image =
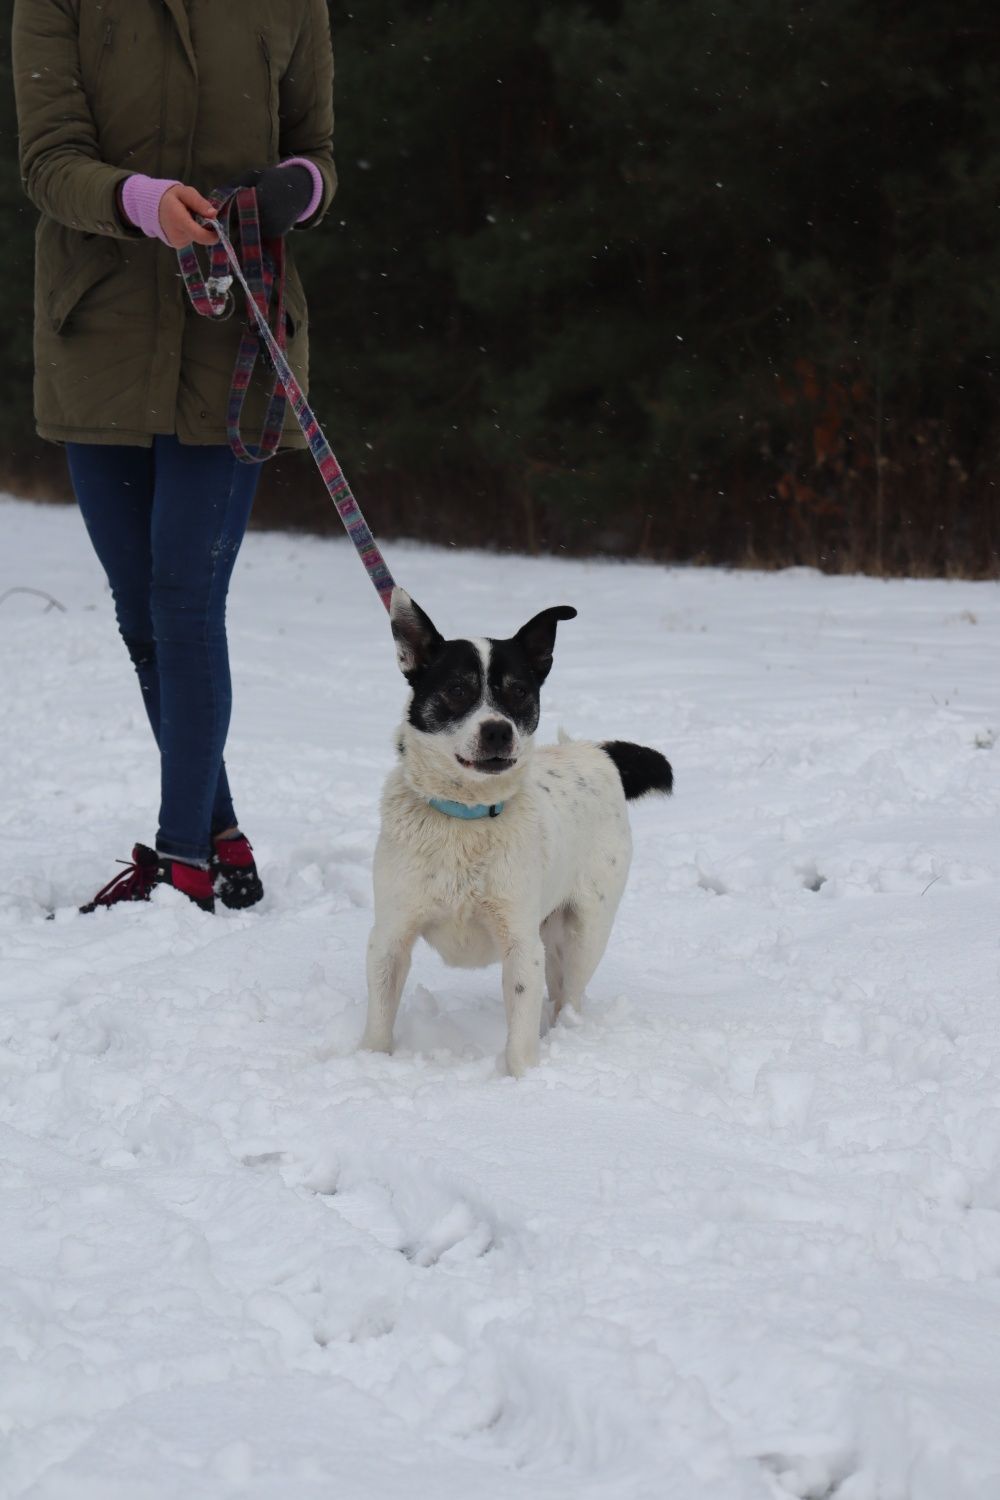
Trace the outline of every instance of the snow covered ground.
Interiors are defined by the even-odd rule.
[[[581,616],[561,629],[542,730],[655,743],[675,764],[676,797],[633,808],[636,855],[630,886],[583,1020],[548,1033],[539,1070],[518,1084],[497,1074],[504,1025],[496,971],[450,972],[426,949],[416,957],[393,1058],[358,1055],[377,800],[403,698],[382,610],[346,543],[273,535],[249,538],[230,603],[237,702],[229,760],[241,816],[259,855],[269,895],[257,911],[208,917],[166,892],[151,906],[81,917],[74,910],[154,828],[157,768],[104,583],[74,511],[0,503],[0,584],[48,589],[67,612],[20,593],[0,606],[0,1495],[48,1500],[498,1500],[517,1494],[544,1500],[991,1500],[1000,1495],[1000,670],[1000,594],[994,585],[769,575],[488,557],[392,545],[394,571],[447,634],[508,633],[541,606],[569,601]]]

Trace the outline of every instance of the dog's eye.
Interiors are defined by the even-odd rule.
[[[528,695],[528,690],[522,683],[512,682],[506,685],[505,694],[508,700],[514,703],[519,704],[523,702]]]
[[[459,708],[470,703],[476,691],[468,681],[455,681],[447,685],[443,690],[443,696],[450,707]]]

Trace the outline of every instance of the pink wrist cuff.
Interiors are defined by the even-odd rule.
[[[295,157],[284,160],[279,165],[283,167],[298,165],[304,167],[309,171],[313,181],[313,194],[307,207],[296,222],[301,223],[311,218],[317,210],[322,199],[324,182],[321,173],[313,162],[305,158]]]
[[[158,179],[142,174],[133,174],[125,180],[122,190],[122,205],[127,218],[148,237],[155,237],[168,244],[160,223],[159,207],[164,194],[177,183],[177,179]],[[314,163],[305,158],[295,157],[281,162],[281,166],[299,165],[307,169],[313,181],[313,192],[309,204],[296,222],[306,221],[315,214],[322,199],[324,185],[322,175]]]
[[[122,189],[122,205],[127,218],[148,237],[154,237],[168,243],[161,226],[159,216],[159,207],[164,194],[178,182],[174,179],[156,179],[143,174],[134,174],[127,178]]]

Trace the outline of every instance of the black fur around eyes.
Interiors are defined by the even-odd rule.
[[[413,695],[408,719],[416,728],[429,733],[445,731],[456,727],[480,706],[493,708],[513,721],[522,735],[531,734],[537,726],[539,717],[539,682],[531,660],[516,639],[492,641],[487,679],[484,683],[481,656],[470,641],[450,641],[443,644],[426,666],[410,674]]]
[[[488,674],[488,690],[490,702],[513,720],[522,735],[529,735],[537,727],[540,707],[539,700],[540,683],[527,654],[516,639],[492,641]]]
[[[481,699],[483,690],[482,659],[469,641],[452,641],[444,644],[426,667],[412,674],[413,697],[408,719],[417,728],[426,732],[435,732],[455,726],[464,719]],[[469,690],[461,700],[451,698],[451,690],[464,683],[469,683]]]

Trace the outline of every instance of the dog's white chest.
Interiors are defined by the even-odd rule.
[[[474,903],[469,901],[449,913],[431,918],[423,927],[421,934],[449,966],[479,968],[501,961],[502,956],[498,941]]]

